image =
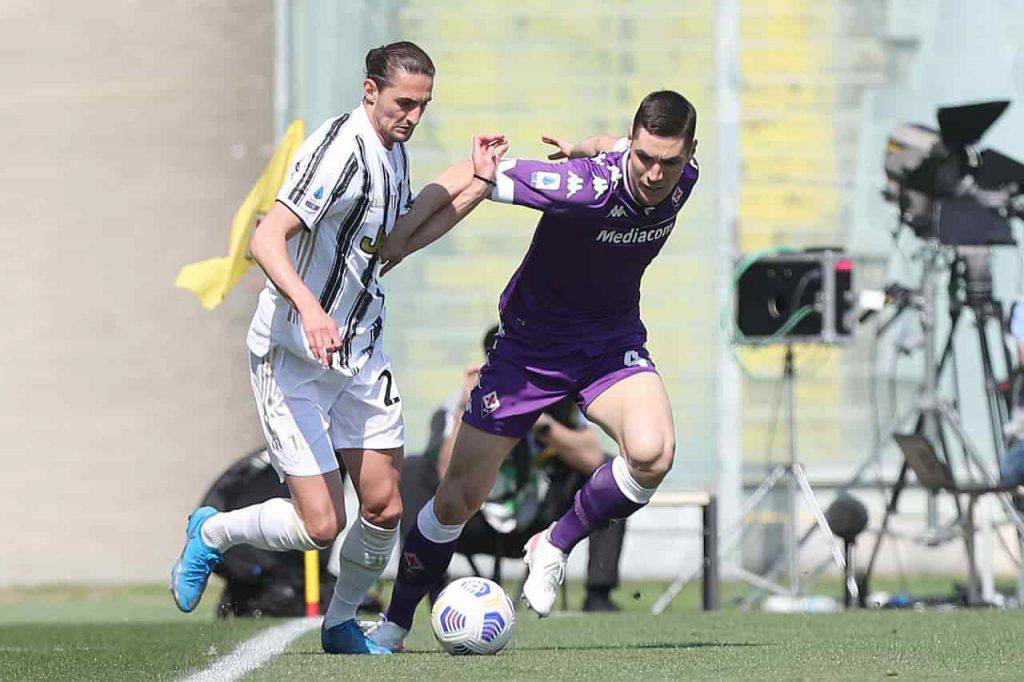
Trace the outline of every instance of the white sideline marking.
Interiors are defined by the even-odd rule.
[[[295,640],[310,630],[320,626],[323,618],[300,618],[268,629],[241,643],[229,654],[219,659],[207,668],[185,678],[182,682],[233,682],[266,663],[281,653]]]

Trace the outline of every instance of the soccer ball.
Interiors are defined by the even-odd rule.
[[[432,608],[431,617],[433,631],[442,648],[452,655],[489,655],[499,652],[510,640],[515,622],[515,611],[512,603],[502,588],[493,581],[476,577],[459,578],[449,584],[439,595]]]

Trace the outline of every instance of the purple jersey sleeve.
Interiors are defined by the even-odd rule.
[[[607,200],[611,189],[621,180],[622,172],[616,165],[608,166],[601,162],[600,157],[551,162],[516,159],[501,160],[495,179],[496,185],[491,195],[491,200],[525,206],[545,211],[576,206],[600,206]]]

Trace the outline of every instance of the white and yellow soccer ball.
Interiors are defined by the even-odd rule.
[[[452,655],[489,655],[499,652],[510,640],[515,622],[515,608],[505,592],[496,582],[482,578],[469,577],[458,579],[449,584],[439,595],[432,608],[431,621],[434,633],[442,648]]]

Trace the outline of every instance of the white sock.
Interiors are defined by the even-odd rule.
[[[633,477],[629,471],[628,465],[623,456],[617,456],[612,462],[612,473],[617,486],[624,495],[631,501],[638,504],[647,504],[650,500],[657,488],[646,488],[640,485]]]
[[[398,528],[388,529],[370,523],[360,516],[350,529],[343,542],[340,553],[340,569],[332,598],[324,618],[324,628],[329,628],[355,617],[356,612],[366,593],[381,576],[390,558],[398,538]]]
[[[291,500],[283,498],[273,498],[263,503],[228,512],[221,512],[209,518],[200,531],[204,542],[222,552],[236,544],[246,544],[264,550],[276,551],[321,549],[309,536],[302,521],[298,515]]]
[[[434,498],[432,497],[419,512],[417,518],[417,526],[420,532],[427,540],[439,544],[453,542],[459,538],[465,524],[444,525],[440,523],[434,511]]]

